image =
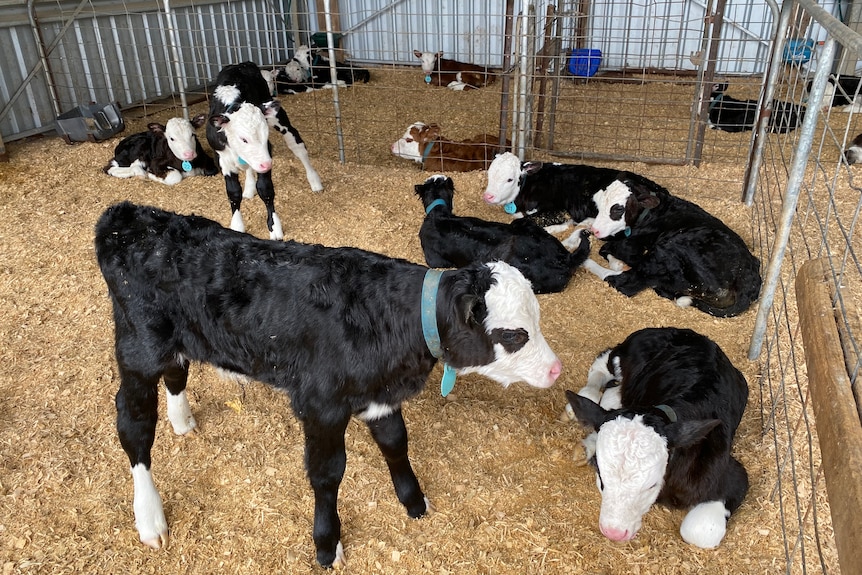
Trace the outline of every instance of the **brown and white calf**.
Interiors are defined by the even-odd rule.
[[[511,147],[511,142],[507,139],[504,147],[499,145],[499,137],[491,134],[481,134],[463,141],[450,141],[441,134],[441,129],[436,123],[427,125],[421,122],[416,122],[407,128],[403,136],[391,145],[391,153],[399,157],[417,162],[424,170],[436,172],[463,172],[475,170],[487,170],[495,157]]]
[[[443,52],[421,52],[414,49],[414,54],[420,61],[426,84],[438,86],[445,86],[454,90],[460,91],[485,87],[493,83],[496,76],[486,68],[478,65],[442,58]]]

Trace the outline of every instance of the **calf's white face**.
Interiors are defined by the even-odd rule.
[[[402,158],[418,162],[422,162],[421,153],[419,147],[419,143],[417,139],[421,130],[428,128],[423,122],[416,122],[409,127],[401,138],[391,145],[391,153]]]
[[[426,74],[430,74],[434,69],[438,58],[442,56],[443,52],[432,53],[434,52],[424,52],[414,51],[415,56],[420,59],[422,71]]]
[[[667,441],[650,427],[644,424],[642,416],[638,415],[630,420],[621,416],[606,422],[599,429],[596,440],[597,484],[601,492],[602,500],[599,527],[605,536],[614,541],[627,541],[633,538],[641,527],[643,516],[656,500],[663,486],[668,459]]]
[[[514,201],[520,192],[521,163],[518,157],[510,152],[505,152],[495,157],[489,167],[487,173],[488,181],[483,198],[487,203],[495,205],[507,204]]]
[[[510,353],[502,344],[495,344],[495,360],[489,365],[459,369],[460,373],[479,373],[506,386],[521,380],[534,387],[547,388],[552,386],[561,373],[562,363],[548,345],[541,332],[539,304],[528,281],[519,270],[504,262],[489,263],[496,281],[486,293],[485,298],[488,313],[484,326],[487,333],[499,328],[510,330],[519,328],[525,331],[526,343]]]
[[[267,114],[274,117],[280,107],[276,104],[272,106],[266,105],[266,114],[259,108],[251,103],[245,102],[235,111],[227,115],[227,121],[218,121],[217,125],[225,134],[227,141],[227,145],[224,150],[219,151],[219,159],[224,174],[250,168],[257,173],[267,173],[272,167],[272,159],[268,148],[269,126],[267,122]],[[218,91],[221,87],[215,91],[218,98]]]
[[[606,188],[597,192],[593,195],[593,200],[598,209],[598,214],[595,218],[590,231],[598,238],[605,238],[624,230],[627,226],[625,216],[627,203],[632,192],[628,186],[619,180],[615,180]]]
[[[172,118],[167,121],[164,133],[168,143],[169,148],[174,155],[181,160],[193,160],[196,156],[196,140],[193,126],[189,121],[182,118]]]

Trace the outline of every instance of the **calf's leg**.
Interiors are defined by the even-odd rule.
[[[307,149],[298,131],[292,126],[286,113],[283,109],[279,109],[274,119],[268,115],[267,120],[274,129],[281,133],[288,147],[295,156],[303,165],[306,172],[307,180],[313,192],[318,192],[323,190],[323,186],[319,175],[312,165],[310,161]]]
[[[281,221],[275,211],[274,200],[275,194],[271,172],[258,174],[257,181],[257,192],[261,199],[265,205],[267,212],[267,227],[270,232],[270,239],[275,240],[282,240],[284,236]]]
[[[367,422],[370,431],[388,465],[391,477],[398,499],[405,507],[409,516],[413,518],[418,518],[424,515],[428,509],[428,502],[423,493],[409,461],[408,454],[408,438],[407,431],[400,408],[385,417]]]
[[[151,472],[151,450],[154,440],[157,420],[158,386],[160,374],[146,374],[124,366],[118,352],[119,371],[121,383],[116,398],[118,436],[123,449],[129,458],[134,485],[134,496],[133,505],[136,525],[141,543],[156,549],[165,545],[168,539],[168,529],[161,498],[153,482]]]
[[[337,509],[337,496],[346,466],[346,457],[344,436],[349,417],[334,424],[321,422],[320,420],[303,420],[305,439],[305,462],[307,474],[314,494],[315,503],[313,533],[313,538],[317,552],[317,560],[320,565],[327,568],[346,565],[341,539],[341,524]]]

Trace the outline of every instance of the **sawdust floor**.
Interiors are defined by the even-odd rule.
[[[745,359],[755,311],[730,319],[716,319],[692,309],[684,310],[650,292],[628,299],[581,270],[563,293],[539,296],[545,337],[564,363],[564,372],[555,388],[537,391],[519,383],[507,389],[477,376],[460,377],[450,398],[439,396],[439,366],[421,395],[404,405],[414,467],[436,513],[411,521],[395,498],[383,460],[362,424],[352,422],[347,433],[348,466],[339,498],[348,573],[514,574],[563,573],[622,574],[775,573],[784,569],[779,502],[770,496],[777,479],[771,442],[761,435],[757,364]],[[302,433],[285,397],[257,383],[243,387],[220,380],[209,366],[192,367],[189,398],[201,429],[191,437],[174,437],[162,413],[153,454],[155,480],[163,498],[172,536],[168,548],[155,552],[139,544],[132,513],[132,483],[126,458],[115,436],[113,400],[118,384],[114,360],[110,304],[94,258],[92,225],[108,205],[125,199],[209,217],[228,225],[230,216],[222,178],[191,178],[174,187],[110,178],[101,172],[118,140],[72,145],[50,137],[6,146],[12,161],[0,164],[0,203],[5,223],[0,232],[0,339],[4,347],[0,387],[0,563],[3,575],[18,573],[297,573],[317,570],[311,537],[312,497],[302,466]],[[565,405],[563,390],[580,388],[596,354],[646,326],[687,326],[715,339],[747,377],[753,392],[734,450],[751,475],[751,489],[719,549],[705,552],[684,544],[677,532],[684,513],[656,507],[647,514],[639,536],[622,545],[603,538],[597,527],[600,499],[593,472],[579,460],[580,427],[557,420]],[[339,164],[334,150],[309,137],[310,153],[327,189],[318,195],[309,191],[300,165],[275,137],[277,207],[289,238],[333,246],[352,245],[423,263],[417,232],[424,213],[412,187],[430,175],[388,155],[388,146],[416,116],[388,122],[389,140],[375,139],[382,165]],[[752,243],[748,213],[725,184],[700,185],[696,197],[669,183],[694,172],[701,182],[728,180],[727,167],[674,168],[628,164],[720,216]],[[455,174],[457,213],[505,221],[502,211],[483,204],[484,173]],[[263,206],[256,198],[243,206],[249,233],[266,238]],[[124,136],[144,128],[145,119],[129,120]]]

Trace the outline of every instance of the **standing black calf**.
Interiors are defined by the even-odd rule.
[[[531,283],[534,293],[552,293],[564,290],[575,271],[589,256],[590,246],[587,229],[576,232],[566,242],[579,240],[575,251],[571,252],[557,239],[531,220],[525,218],[517,219],[507,224],[482,220],[477,218],[456,216],[453,212],[454,185],[452,179],[442,175],[437,175],[414,187],[427,212],[419,234],[426,261],[430,267],[460,267],[475,262],[502,260],[519,269]]]
[[[149,472],[157,419],[158,383],[165,379],[168,418],[176,434],[186,434],[197,426],[185,392],[190,361],[200,361],[285,390],[305,434],[305,465],[315,499],[313,537],[320,565],[344,564],[337,496],[346,464],[344,433],[352,415],[365,422],[386,460],[397,496],[411,518],[424,516],[429,506],[408,459],[407,431],[401,413],[402,402],[419,393],[439,357],[450,371],[479,373],[506,385],[519,381],[544,388],[552,386],[563,367],[540,333],[538,303],[522,274],[502,261],[443,272],[362,250],[262,240],[223,228],[211,220],[122,203],[107,209],[96,226],[95,243],[97,258],[111,297],[115,326],[115,350],[121,384],[116,397],[118,437],[129,459],[134,483],[135,522],[142,542],[157,549],[167,540],[168,530],[161,499]]]

